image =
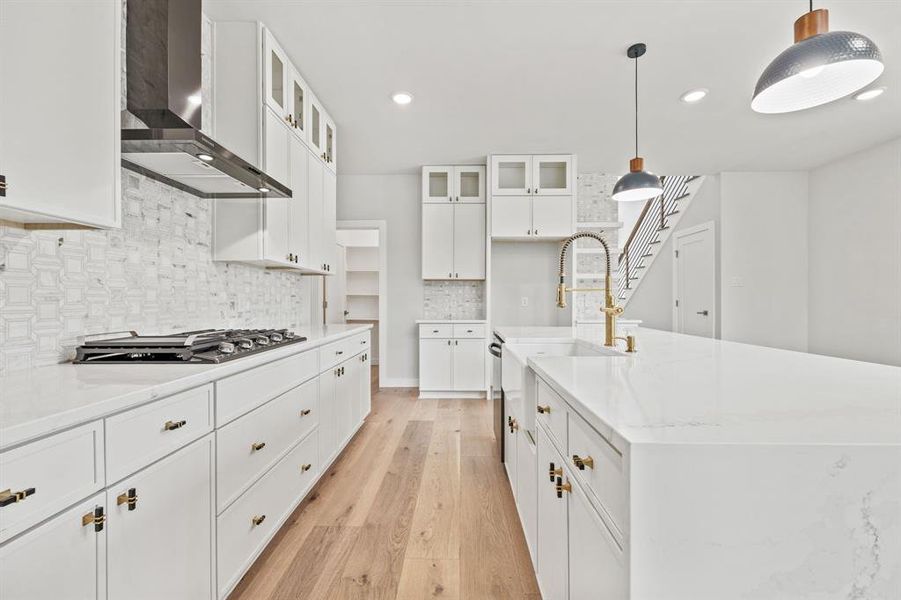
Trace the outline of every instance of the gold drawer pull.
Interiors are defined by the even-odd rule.
[[[303,464],[301,467],[301,471],[304,472],[308,471],[311,467],[312,465],[308,463],[307,464]]]
[[[548,406],[537,405],[537,412],[541,414],[548,414],[551,412],[551,408],[548,404]]]
[[[549,464],[549,478],[552,483],[555,481],[555,477],[563,475],[563,467],[555,468],[555,464],[551,461]]]
[[[187,421],[186,420],[174,421],[169,420],[164,425],[164,431],[170,431],[178,429],[186,425]]]
[[[264,514],[265,515],[255,516],[252,519],[252,523],[254,526],[258,526],[264,522],[266,518],[266,515]]]
[[[117,505],[127,504],[127,510],[132,511],[136,510],[136,506],[138,499],[136,492],[136,488],[131,488],[125,493],[121,494],[117,496]]]
[[[82,516],[82,526],[93,525],[95,533],[103,530],[106,519],[103,507],[97,507],[92,511]]]
[[[4,507],[8,505],[17,503],[36,493],[36,489],[32,487],[16,492],[12,492],[11,489],[0,491],[0,507]]]
[[[569,482],[564,483],[561,477],[557,477],[556,482],[556,493],[558,498],[563,498],[563,492],[572,492],[572,487]]]
[[[594,461],[591,456],[581,457],[577,455],[573,455],[572,460],[575,466],[580,470],[585,470],[585,467],[590,467],[588,468],[594,469]]]
[[[311,413],[311,409],[304,409],[300,411],[300,416],[306,416],[310,414]]]
[[[251,447],[252,451],[257,451],[261,450],[266,446],[266,442],[261,442],[257,443],[253,443]]]

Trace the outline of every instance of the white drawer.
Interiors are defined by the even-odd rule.
[[[216,382],[216,426],[220,427],[237,417],[248,412],[292,388],[318,375],[318,353],[314,350],[310,350],[251,369]]]
[[[569,421],[569,455],[572,470],[584,483],[596,502],[600,502],[601,512],[610,518],[620,534],[628,530],[627,487],[623,456],[622,452],[603,436],[593,429],[577,415],[571,415]],[[580,470],[576,455],[583,461]],[[591,467],[587,462],[594,463]]]
[[[320,363],[319,372],[322,373],[330,369],[339,363],[344,361],[355,353],[355,349],[352,347],[354,338],[345,338],[322,346],[319,350],[319,361]]]
[[[246,487],[256,479],[284,454],[289,448],[316,426],[319,417],[318,404],[318,379],[314,379],[291,390],[217,431],[217,513],[222,511],[242,493]]]
[[[107,481],[112,484],[213,430],[212,385],[206,385],[180,393],[106,419],[106,449]]]
[[[453,337],[458,338],[485,338],[486,336],[485,324],[453,324]]]
[[[453,325],[449,324],[420,324],[419,330],[420,338],[453,338]]]
[[[0,456],[0,490],[8,490],[12,493],[33,489],[33,492],[17,501],[0,507],[0,542],[4,541],[71,504],[84,498],[102,488],[104,484],[103,439],[103,421],[97,421],[3,452]]]
[[[370,332],[368,331],[352,338],[350,345],[350,353],[353,355],[368,349],[371,345]]]
[[[217,563],[219,598],[224,597],[234,586],[271,537],[285,516],[293,509],[315,480],[319,473],[317,432],[315,431],[269,471],[252,487],[228,508],[217,520]]]
[[[552,439],[562,454],[566,455],[568,451],[567,424],[567,411],[565,402],[540,378],[538,380],[536,421],[543,424],[551,434]]]

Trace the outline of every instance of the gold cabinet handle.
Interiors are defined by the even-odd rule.
[[[82,526],[93,525],[95,533],[103,530],[106,519],[103,507],[97,507],[91,512],[89,512],[82,516],[81,522]]]
[[[36,493],[36,488],[32,487],[20,491],[12,492],[11,489],[0,491],[0,507],[4,507],[8,505],[17,503]]]
[[[563,498],[563,492],[572,492],[572,486],[568,481],[564,483],[562,477],[557,477],[555,486],[556,490],[556,494],[558,498]]]
[[[169,420],[164,425],[164,431],[170,431],[178,429],[186,425],[187,421],[185,420],[173,421]]]
[[[252,451],[257,451],[261,450],[266,447],[266,443],[264,442],[259,442],[257,443],[253,443],[251,446]]]
[[[301,467],[301,472],[306,472],[310,469],[312,465],[308,463],[307,464],[303,464]]]
[[[258,526],[264,522],[266,518],[266,514],[252,517],[252,523],[254,526]]]
[[[551,408],[548,404],[548,406],[537,405],[537,412],[541,414],[548,414],[551,412]]]
[[[572,460],[575,466],[580,470],[585,470],[586,467],[594,469],[594,461],[591,456],[581,457],[575,454],[572,456]]]
[[[563,476],[563,467],[555,468],[554,462],[550,462],[549,465],[549,472],[548,470],[550,482],[554,483],[557,476]]]
[[[124,493],[117,495],[117,505],[127,504],[127,510],[132,511],[136,510],[136,505],[138,501],[138,497],[136,492],[136,488],[130,488]]]
[[[310,414],[311,413],[311,409],[304,409],[300,411],[300,416],[306,416]]]

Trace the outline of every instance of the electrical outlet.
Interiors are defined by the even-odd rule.
[[[525,297],[521,297],[521,307],[528,307],[529,303],[529,298],[524,296]]]

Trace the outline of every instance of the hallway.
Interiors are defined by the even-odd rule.
[[[424,598],[536,600],[540,597],[506,475],[496,455],[488,400],[417,400],[415,390],[386,390],[373,394],[372,412],[363,427],[309,497],[294,514],[230,596],[235,600],[372,598],[420,600]]]

